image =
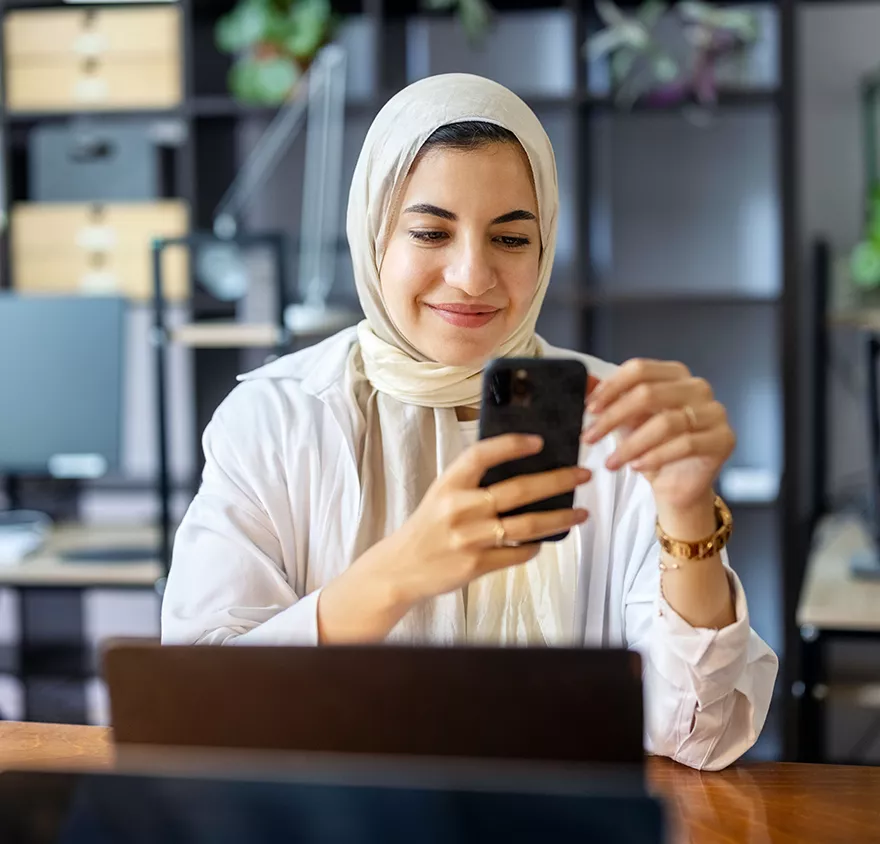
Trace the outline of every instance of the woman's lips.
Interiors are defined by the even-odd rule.
[[[500,309],[483,305],[435,305],[426,303],[427,307],[448,323],[457,327],[478,328],[487,324],[496,316]]]

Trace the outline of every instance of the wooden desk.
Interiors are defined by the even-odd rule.
[[[67,561],[61,556],[67,551],[131,548],[159,548],[159,532],[155,527],[133,526],[100,526],[63,524],[55,527],[43,547],[18,564],[0,566],[0,586],[14,590],[18,599],[19,635],[16,676],[22,681],[24,692],[24,718],[41,716],[59,720],[88,721],[84,688],[69,695],[64,709],[38,709],[39,700],[34,702],[29,678],[45,676],[81,679],[91,677],[93,657],[90,643],[84,640],[82,591],[89,589],[161,589],[164,571],[158,557],[141,562],[111,561]],[[65,593],[64,628],[55,630],[56,642],[32,641],[32,628],[40,625],[32,620],[40,611],[39,604],[47,590]]]
[[[0,566],[0,586],[23,588],[106,588],[153,587],[164,574],[158,558],[141,562],[67,562],[60,556],[65,552],[79,549],[153,546],[159,548],[159,532],[153,527],[114,527],[71,525],[61,525],[55,528],[44,546],[18,565]]]
[[[803,586],[797,612],[797,624],[802,627],[809,626],[819,630],[843,630],[880,632],[880,580],[874,581],[854,578],[850,572],[850,562],[855,554],[872,548],[872,540],[863,521],[855,516],[829,516],[821,521],[816,531],[807,564]]]
[[[801,703],[801,761],[825,762],[825,703],[831,697],[840,697],[862,706],[877,706],[880,702],[880,684],[864,684],[846,687],[830,686],[825,657],[829,639],[880,637],[880,580],[858,579],[851,574],[850,563],[855,554],[872,551],[873,542],[864,521],[854,515],[829,515],[820,522],[815,532],[806,568],[797,614],[801,643],[802,696]]]
[[[652,791],[666,801],[673,825],[670,843],[717,844],[780,842],[784,844],[824,844],[828,842],[880,842],[880,768],[867,768],[787,764],[742,764],[717,773],[699,773],[664,759],[648,759],[648,775]],[[103,728],[0,722],[0,769],[14,767],[109,769],[114,763],[109,729]]]

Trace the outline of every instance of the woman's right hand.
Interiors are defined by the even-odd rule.
[[[401,529],[388,540],[395,553],[390,555],[385,569],[397,584],[403,599],[409,605],[461,588],[482,575],[530,560],[539,552],[540,543],[524,544],[561,533],[587,520],[586,510],[569,509],[499,518],[499,514],[553,496],[571,491],[591,478],[589,470],[577,467],[518,477],[484,488],[479,487],[482,477],[494,466],[538,452],[543,446],[541,439],[522,435],[504,435],[475,443],[465,450],[431,486],[419,506]],[[504,546],[496,544],[500,536],[504,536]]]
[[[431,486],[416,510],[399,530],[370,549],[343,574],[324,588],[319,603],[319,635],[322,642],[367,641],[382,639],[409,609],[424,600],[456,590],[487,573],[526,562],[537,555],[541,544],[531,542],[563,532],[587,520],[585,510],[568,509],[499,518],[498,514],[556,495],[569,492],[590,479],[590,470],[574,467],[518,477],[481,489],[480,480],[491,467],[538,452],[543,447],[540,438],[510,434],[481,441],[467,448]],[[499,536],[503,536],[505,545],[498,546]]]

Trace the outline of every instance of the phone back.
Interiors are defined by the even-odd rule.
[[[537,454],[496,466],[489,470],[481,481],[481,486],[488,486],[510,478],[577,465],[587,383],[587,369],[581,361],[564,358],[506,358],[492,361],[484,373],[479,437],[483,439],[509,433],[539,434],[544,440],[544,449]],[[533,503],[503,515],[571,508],[575,495],[571,492]],[[552,537],[551,541],[563,538],[565,534]]]

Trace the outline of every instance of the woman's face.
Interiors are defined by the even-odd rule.
[[[536,288],[541,250],[537,202],[527,158],[519,145],[500,143],[465,151],[440,147],[427,150],[418,160],[406,179],[397,217],[393,223],[380,272],[382,292],[393,322],[412,345],[428,358],[447,365],[466,365],[485,362],[524,319]]]

